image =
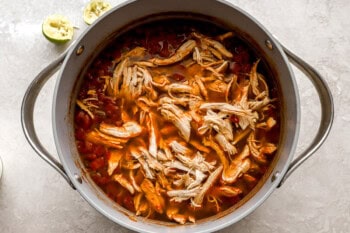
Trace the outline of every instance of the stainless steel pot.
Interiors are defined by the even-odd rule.
[[[28,141],[36,152],[62,175],[72,187],[78,191],[94,208],[113,221],[130,229],[141,232],[203,232],[211,232],[228,226],[240,220],[257,208],[276,188],[280,186],[295,169],[321,146],[330,131],[333,119],[333,103],[331,94],[323,78],[309,65],[289,51],[281,46],[278,42],[265,28],[249,15],[230,3],[220,0],[189,0],[185,2],[178,0],[140,0],[136,1],[129,1],[117,6],[91,26],[71,47],[67,52],[63,54],[46,68],[33,80],[24,97],[21,112],[23,130]],[[175,225],[148,220],[133,215],[117,205],[104,195],[85,174],[74,143],[73,124],[73,118],[74,100],[79,82],[89,63],[107,43],[108,39],[126,25],[133,25],[171,15],[170,12],[177,12],[194,13],[204,16],[202,20],[214,18],[237,31],[263,54],[270,65],[274,68],[281,94],[282,110],[282,136],[274,165],[259,187],[255,190],[253,195],[238,207],[218,216],[203,220],[191,225]],[[319,130],[309,147],[294,160],[292,161],[298,137],[300,117],[300,107],[298,91],[293,74],[288,63],[288,59],[303,71],[310,79],[314,85],[319,95],[322,111]],[[59,77],[55,89],[52,120],[55,142],[60,161],[55,160],[41,144],[36,134],[33,123],[33,108],[38,94],[49,77],[56,71],[59,66],[61,66]]]

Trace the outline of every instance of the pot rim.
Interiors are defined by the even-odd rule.
[[[285,160],[282,166],[279,160],[270,174],[263,185],[251,198],[240,207],[232,212],[218,219],[214,220],[215,224],[207,221],[199,224],[171,227],[171,228],[150,224],[144,221],[138,221],[141,225],[135,223],[131,221],[124,221],[128,218],[116,218],[115,214],[112,214],[104,208],[101,207],[99,202],[96,202],[96,197],[91,197],[91,188],[89,182],[80,183],[76,178],[77,170],[77,166],[72,168],[72,161],[66,159],[64,150],[61,146],[61,138],[59,134],[59,126],[58,121],[63,121],[55,115],[59,107],[57,101],[59,98],[60,83],[64,76],[65,70],[71,61],[72,57],[76,56],[75,52],[79,47],[81,42],[109,17],[112,17],[113,13],[125,7],[147,1],[141,0],[130,0],[116,6],[108,13],[103,16],[78,38],[76,44],[72,47],[63,63],[62,69],[60,69],[59,77],[55,86],[53,108],[53,129],[55,142],[59,157],[68,176],[78,191],[89,204],[111,220],[130,229],[143,232],[154,232],[154,227],[161,228],[160,231],[176,229],[182,231],[210,232],[218,230],[228,226],[242,219],[252,212],[266,200],[278,185],[286,172],[296,148],[296,144],[299,132],[300,108],[299,97],[295,80],[294,75],[291,69],[286,56],[279,44],[275,40],[273,36],[256,20],[250,15],[238,7],[226,1],[215,1],[216,4],[221,4],[228,7],[237,12],[250,21],[267,35],[267,39],[274,45],[274,52],[279,54],[282,58],[282,62],[289,74],[295,97],[295,110],[294,114],[295,122],[293,130],[294,134],[290,140],[291,144],[288,156],[284,156]],[[288,127],[287,122],[283,122],[284,132]],[[147,226],[150,230],[146,230],[141,226]],[[259,199],[256,195],[260,192]],[[250,207],[243,207],[248,205],[249,202]],[[240,214],[231,215],[236,212]],[[159,0],[153,0],[154,3]],[[274,176],[274,180],[270,179]],[[278,176],[275,175],[279,172]],[[204,1],[210,2],[209,0]],[[67,121],[68,119],[63,120]]]

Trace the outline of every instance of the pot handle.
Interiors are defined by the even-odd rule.
[[[57,160],[44,148],[39,139],[36,133],[34,125],[33,116],[35,103],[39,93],[44,85],[47,81],[58,69],[62,64],[69,50],[68,48],[64,53],[42,70],[34,79],[29,86],[23,98],[21,109],[21,122],[24,133],[27,140],[36,153],[45,161],[50,165],[63,176],[65,180],[69,183],[74,190],[75,188],[65,171],[61,163]]]
[[[291,63],[295,66],[307,76],[314,86],[318,94],[320,102],[321,108],[321,115],[320,124],[316,135],[311,143],[297,158],[292,161],[277,187],[279,188],[292,173],[304,162],[313,154],[319,149],[326,139],[330,131],[333,122],[334,114],[334,107],[332,95],[330,90],[327,84],[323,78],[313,67],[296,55],[282,45],[280,44],[288,58]]]

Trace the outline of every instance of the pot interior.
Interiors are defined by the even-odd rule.
[[[116,7],[108,14],[102,18],[80,37],[63,64],[55,91],[53,111],[53,120],[55,141],[60,159],[68,175],[79,192],[93,207],[110,219],[133,230],[147,232],[171,231],[175,226],[178,231],[189,232],[209,232],[223,228],[238,221],[258,207],[269,195],[277,185],[285,172],[294,153],[298,133],[299,111],[299,100],[294,79],[284,54],[279,46],[272,37],[261,25],[248,15],[237,8],[227,3],[205,0],[198,5],[198,1],[188,1],[187,5],[181,6],[175,1],[164,2],[157,0],[149,1],[134,1]],[[73,117],[77,93],[81,85],[82,78],[93,60],[116,37],[135,27],[146,23],[174,18],[179,19],[197,20],[216,24],[221,27],[231,30],[247,43],[262,60],[263,69],[274,78],[272,82],[278,89],[277,93],[280,100],[280,109],[281,133],[279,141],[279,148],[271,165],[259,183],[244,199],[226,211],[218,215],[198,221],[194,224],[182,226],[181,225],[150,220],[138,217],[111,201],[94,183],[87,174],[76,149],[73,126]],[[265,44],[268,39],[273,49]],[[81,177],[83,182],[79,182],[75,177]],[[80,54],[76,52],[83,47],[83,52]],[[271,177],[278,172],[280,176]]]

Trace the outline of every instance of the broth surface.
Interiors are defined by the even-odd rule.
[[[97,57],[88,68],[77,96],[74,124],[76,144],[82,160],[88,173],[98,186],[115,202],[140,216],[163,221],[170,221],[183,224],[212,216],[229,208],[237,203],[252,190],[267,170],[276,153],[280,131],[279,107],[278,96],[271,76],[251,48],[233,33],[208,23],[188,20],[168,20],[139,26],[114,39]]]

